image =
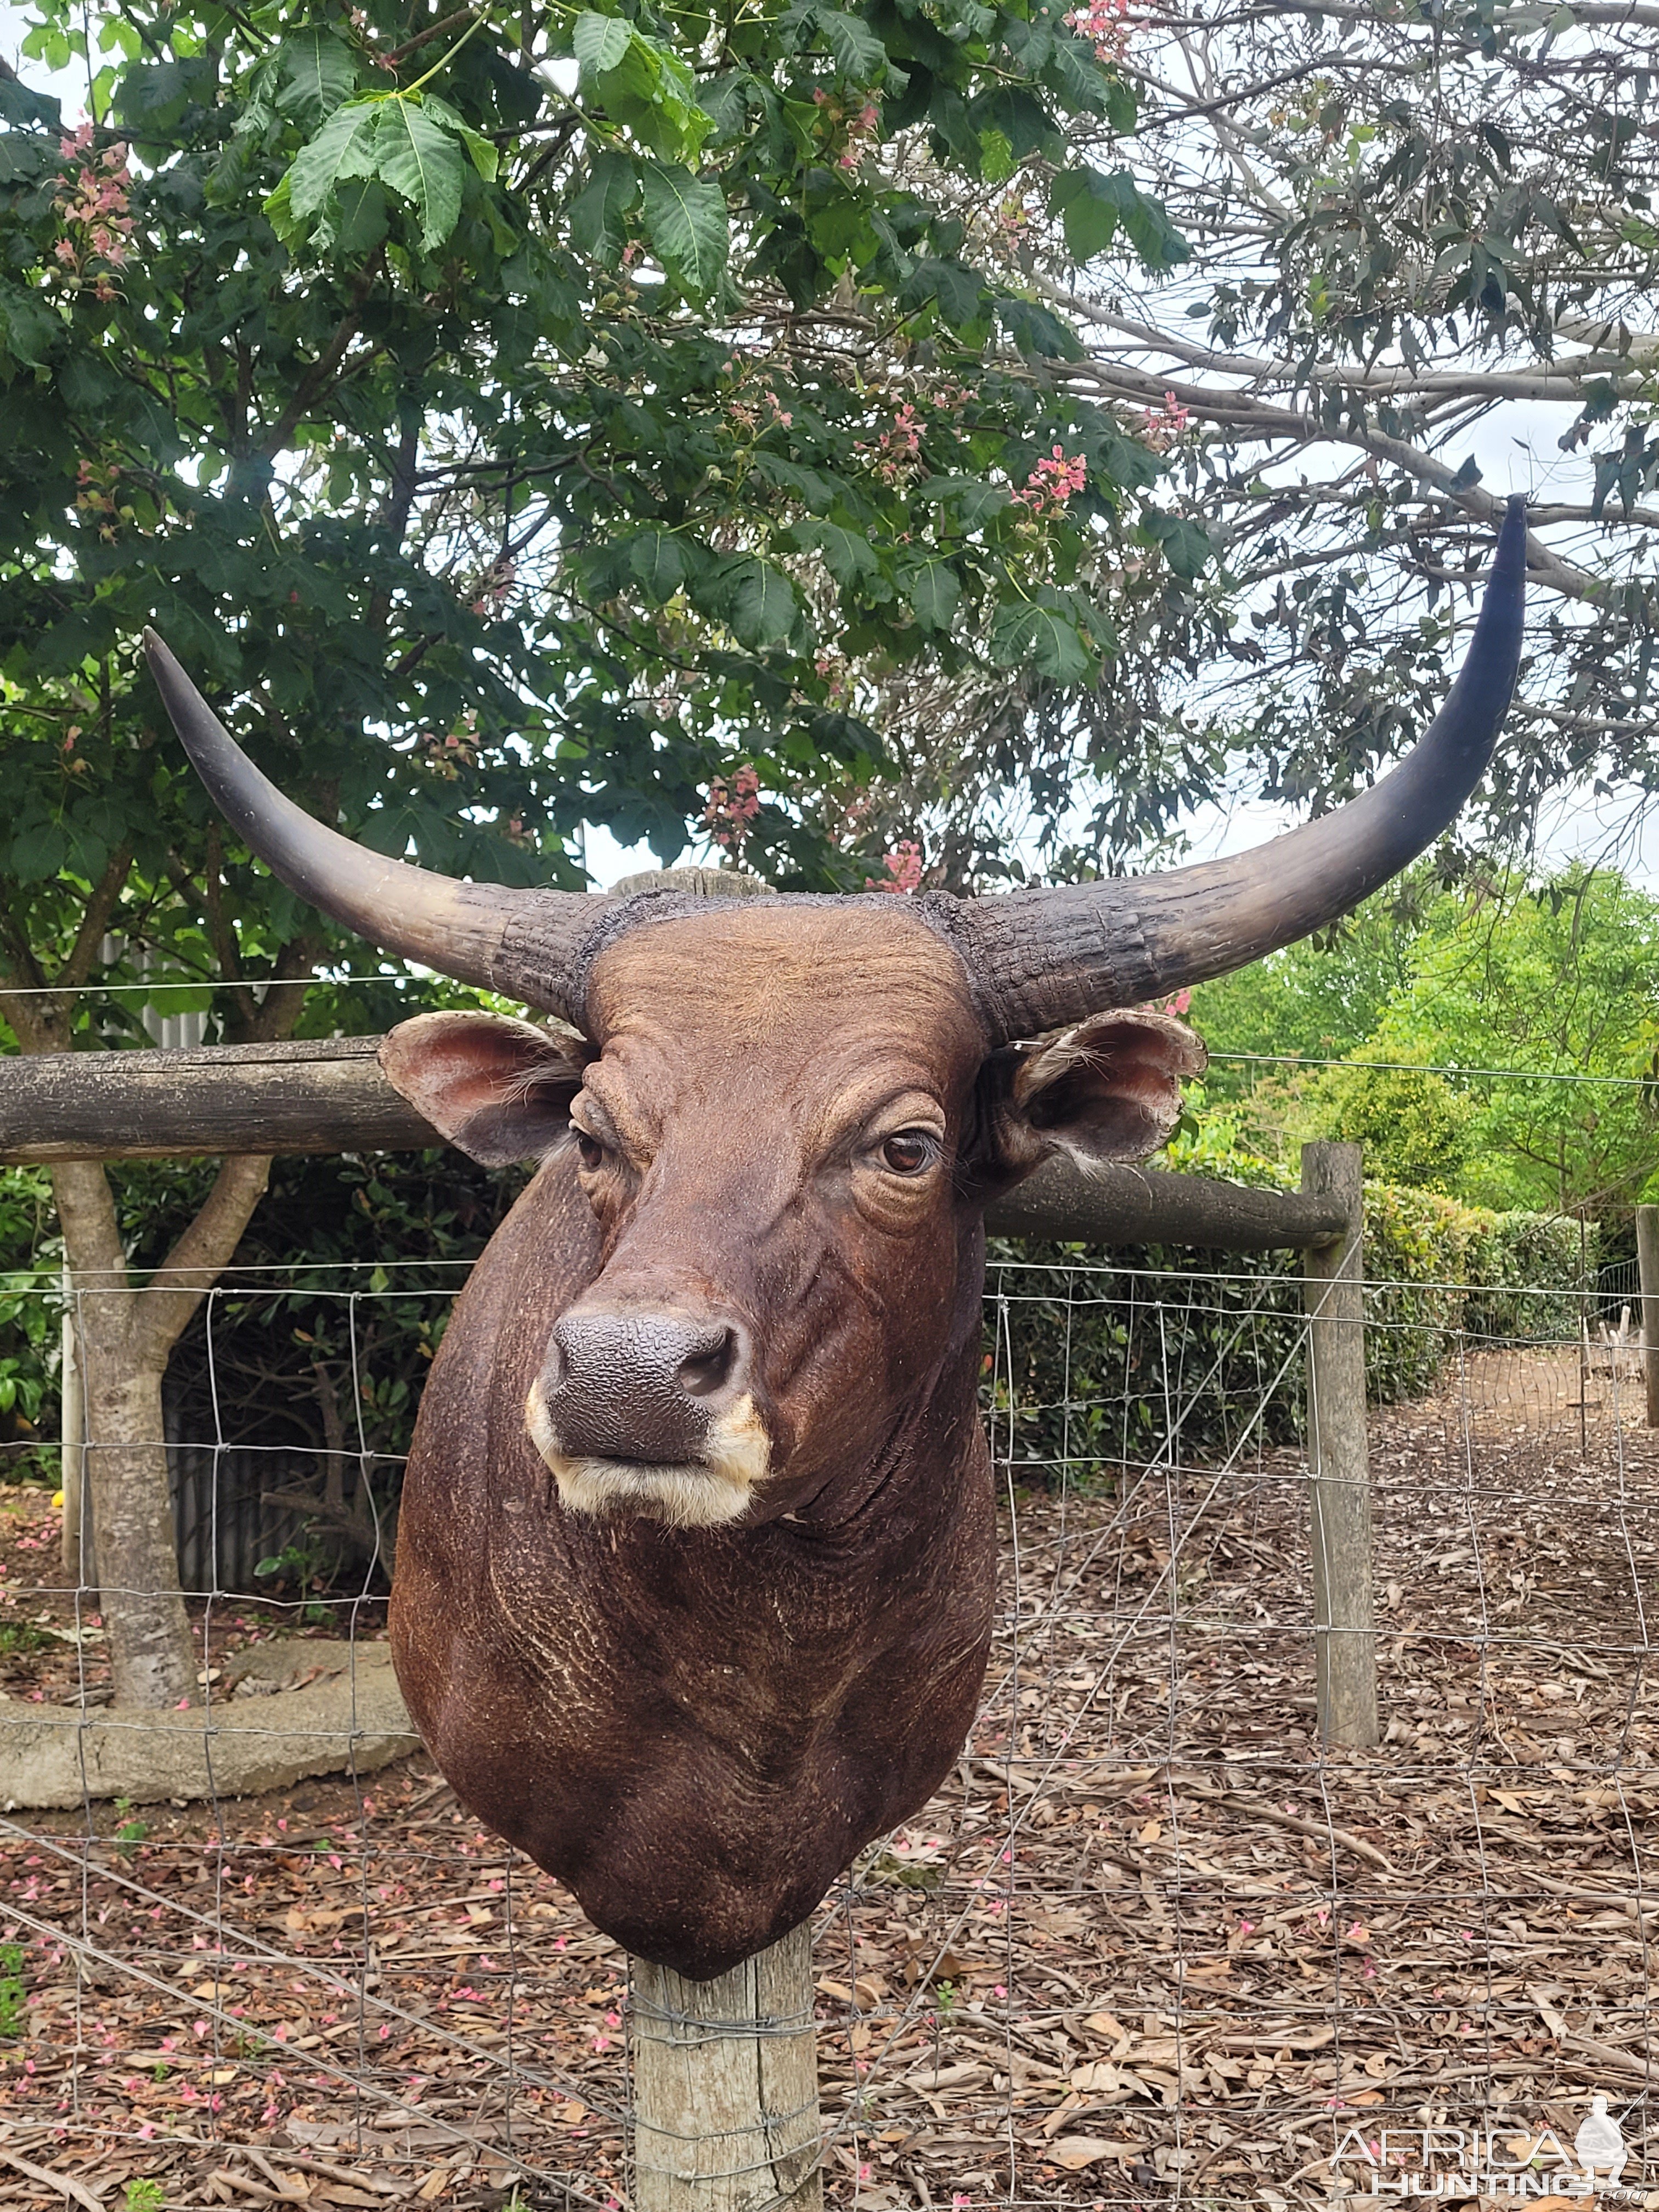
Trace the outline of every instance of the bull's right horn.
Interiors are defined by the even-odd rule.
[[[1521,653],[1527,543],[1525,501],[1510,498],[1494,563],[1466,661],[1447,700],[1415,748],[1386,776],[1353,800],[1252,851],[1159,873],[1016,891],[963,903],[954,926],[987,1000],[988,1025],[1002,1040],[1030,1036],[1113,1008],[1128,1006],[1236,969],[1310,934],[1348,911],[1407,866],[1452,822],[1481,777],[1513,692]]]

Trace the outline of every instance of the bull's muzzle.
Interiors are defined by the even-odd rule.
[[[532,1386],[526,1411],[528,1431],[556,1479],[562,1503],[579,1512],[641,1511],[684,1525],[714,1525],[740,1515],[769,1463],[769,1443],[749,1390],[750,1340],[736,1319],[665,1306],[572,1310],[554,1325],[544,1370]]]

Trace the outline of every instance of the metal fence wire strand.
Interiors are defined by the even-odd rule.
[[[1646,2141],[1655,1772],[1647,1584],[1659,1559],[1659,1465],[1622,1279],[1539,1283],[1508,1294],[1501,1333],[1460,1285],[1365,1285],[1367,1346],[1389,1389],[1368,1414],[1382,1741],[1369,1750],[1322,1744],[1315,1718],[1304,1285],[1294,1265],[1086,1259],[992,1261],[984,1382],[1004,1552],[994,1652],[980,1716],[951,1778],[921,1816],[865,1853],[820,1910],[815,1948],[823,2179],[831,2203],[891,2212],[985,2206],[1324,2205],[1340,2193],[1582,2197],[1575,2143],[1598,2095],[1622,2132],[1627,2164],[1596,2193],[1631,2206],[1659,2185]],[[0,1489],[0,1759],[64,1758],[52,1802],[0,1817],[0,2203],[160,2207],[281,2203],[632,2207],[636,2174],[676,2153],[636,2136],[626,2039],[713,2031],[630,1995],[627,1961],[550,1880],[476,1826],[420,1752],[386,1738],[385,1595],[403,1437],[388,1410],[385,1322],[445,1310],[454,1276],[411,1262],[381,1277],[316,1269],[204,1300],[199,1389],[177,1404],[169,1439],[204,1703],[161,1723],[112,1713],[94,1529],[64,1568],[58,1516],[39,1481]],[[353,1408],[345,1436],[264,1443],[235,1369],[251,1297],[286,1338],[331,1312]],[[182,1736],[200,1747],[204,1786],[183,1803],[108,1778],[162,1767]],[[276,1788],[249,1796],[228,1782],[252,1741],[296,1750]],[[360,1501],[357,1550],[270,1492]],[[741,2151],[725,2182],[767,2212],[768,2173]],[[805,2032],[783,2016],[742,2027],[754,2041]]]

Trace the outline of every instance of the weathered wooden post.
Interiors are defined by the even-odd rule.
[[[1340,1200],[1348,1225],[1340,1240],[1304,1250],[1304,1303],[1309,1319],[1308,1352],[1310,1486],[1317,1710],[1321,1737],[1328,1743],[1361,1747],[1375,1744],[1378,1736],[1371,1517],[1367,1441],[1363,1297],[1362,1148],[1355,1144],[1322,1142],[1304,1145],[1302,1152],[1302,1192]]]
[[[84,1379],[81,1358],[78,1303],[68,1267],[63,1270],[64,1309],[60,1343],[60,1483],[64,1500],[61,1528],[61,1564],[65,1577],[77,1590],[94,1588],[93,1530],[89,1509],[89,1480],[87,1463]]]
[[[1644,1372],[1645,1383],[1646,1425],[1659,1429],[1659,1205],[1638,1205],[1636,1214]]]
[[[810,1923],[722,1977],[701,1984],[634,1958],[629,2025],[634,2102],[635,2212],[821,2212],[823,2189]]]

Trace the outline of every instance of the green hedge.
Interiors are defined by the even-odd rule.
[[[1296,1254],[1226,1255],[1144,1246],[1111,1252],[993,1241],[987,1285],[992,1356],[986,1379],[995,1449],[1019,1480],[1051,1486],[1065,1475],[1087,1480],[1102,1463],[1144,1461],[1158,1454],[1208,1463],[1299,1437],[1304,1423],[1301,1267]],[[1460,1343],[1576,1342],[1587,1294],[1595,1291],[1595,1237],[1583,1240],[1578,1223],[1529,1214],[1487,1212],[1429,1192],[1366,1182],[1367,1383],[1373,1403],[1395,1402],[1431,1392]],[[1175,1147],[1172,1167],[1267,1188],[1291,1187],[1274,1165],[1219,1141],[1214,1131]]]

